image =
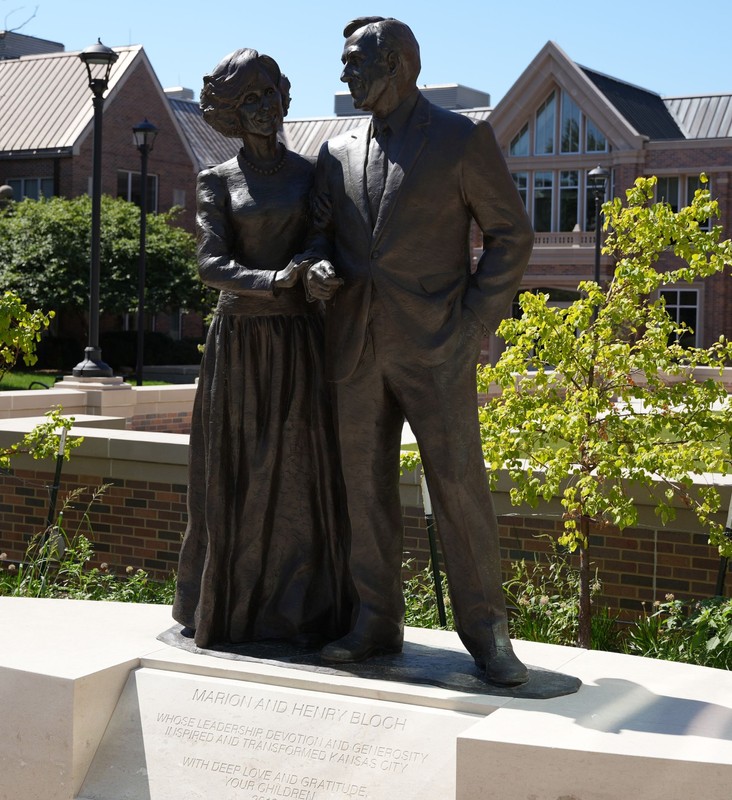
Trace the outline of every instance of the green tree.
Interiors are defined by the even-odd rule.
[[[19,296],[12,292],[5,290],[0,297],[0,381],[8,370],[12,369],[21,358],[27,366],[32,366],[36,362],[35,350],[36,344],[40,340],[42,332],[47,328],[53,315],[53,311],[47,315],[39,310],[30,312]]]
[[[652,203],[655,178],[637,180],[624,205],[619,198],[604,205],[605,251],[616,259],[614,276],[606,288],[588,280],[580,284],[581,297],[567,309],[548,306],[548,295],[525,293],[520,298],[522,318],[505,320],[497,330],[508,345],[497,364],[479,369],[479,387],[484,391],[496,383],[502,392],[479,412],[485,456],[492,475],[505,466],[513,479],[512,503],[533,505],[559,495],[563,508],[563,534],[559,541],[580,555],[579,645],[589,647],[591,626],[589,524],[626,528],[637,523],[636,494],[649,491],[662,525],[674,518],[676,501],[693,510],[710,531],[710,541],[725,555],[732,555],[732,543],[712,516],[720,508],[720,496],[712,481],[706,486],[693,483],[693,473],[731,473],[732,404],[722,384],[714,379],[700,380],[693,374],[696,367],[722,368],[732,362],[732,344],[722,337],[709,348],[683,348],[678,341],[688,330],[672,321],[658,293],[662,286],[695,281],[723,271],[732,264],[732,241],[720,241],[720,228],[704,231],[699,224],[719,213],[707,190],[699,190],[690,206],[676,213],[665,203]],[[656,264],[663,253],[672,253],[672,268],[660,270]]]
[[[22,358],[25,364],[29,366],[35,363],[35,349],[42,332],[48,326],[52,314],[46,315],[39,311],[31,312],[18,296],[10,291],[4,291],[0,297],[0,379]],[[58,450],[58,434],[61,428],[70,429],[74,419],[61,417],[61,409],[53,409],[46,414],[46,421],[37,426],[20,441],[7,447],[0,447],[0,469],[8,469],[13,456],[23,453],[30,454],[35,460],[55,456]],[[67,458],[71,448],[81,443],[81,438],[66,441],[64,453]]]
[[[51,298],[56,310],[84,314],[88,306],[91,201],[87,195],[73,199],[55,198],[39,200],[25,200],[13,205],[12,213],[0,215],[0,277],[5,287],[17,291],[32,308],[47,307]],[[146,308],[152,312],[171,308],[184,307],[194,310],[209,309],[210,302],[197,277],[194,236],[174,224],[178,211],[147,215]],[[115,313],[130,312],[137,307],[140,210],[135,204],[105,196],[102,200],[100,305],[102,310]]]

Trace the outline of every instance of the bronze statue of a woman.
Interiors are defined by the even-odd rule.
[[[349,627],[344,557],[347,519],[342,507],[339,464],[322,364],[322,322],[317,305],[307,302],[299,274],[308,263],[301,255],[307,226],[314,167],[310,161],[288,150],[278,136],[289,100],[289,83],[271,57],[243,48],[226,57],[205,80],[200,102],[206,122],[225,136],[241,138],[244,144],[236,158],[199,173],[197,189],[198,270],[204,283],[221,290],[201,366],[191,428],[187,529],[182,547],[173,616],[201,646],[279,638],[306,645],[334,639]]]

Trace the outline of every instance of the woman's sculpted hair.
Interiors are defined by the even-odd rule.
[[[205,121],[218,132],[227,137],[240,138],[242,134],[241,124],[236,112],[249,86],[250,67],[255,66],[265,71],[279,89],[282,100],[283,111],[286,116],[290,102],[290,83],[286,76],[282,74],[276,61],[268,55],[260,54],[255,49],[241,48],[223,58],[210,74],[204,76],[200,100],[200,106]]]

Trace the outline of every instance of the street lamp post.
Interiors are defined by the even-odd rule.
[[[138,279],[137,343],[136,380],[138,386],[143,386],[145,289],[146,253],[147,203],[147,179],[148,157],[153,148],[158,129],[145,118],[144,121],[133,127],[134,142],[141,155],[141,188],[140,211],[140,237]]]
[[[86,67],[89,85],[93,95],[94,120],[92,190],[91,242],[88,337],[88,344],[82,361],[73,368],[73,375],[79,377],[112,377],[112,369],[102,360],[99,342],[100,266],[101,176],[102,136],[104,94],[107,89],[112,65],[118,60],[118,54],[98,41],[81,52],[79,57]]]
[[[598,166],[588,172],[588,178],[589,184],[593,191],[595,204],[595,249],[594,272],[594,281],[599,285],[601,277],[600,272],[601,240],[602,239],[600,221],[602,204],[605,198],[606,187],[610,174],[608,170],[598,165]]]

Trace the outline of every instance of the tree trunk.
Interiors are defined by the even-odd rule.
[[[589,536],[589,530],[590,522],[588,517],[583,516],[581,522],[581,530],[585,543],[580,545],[579,593],[578,645],[587,649],[591,649],[591,616],[590,579]]]

